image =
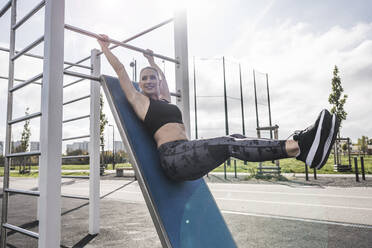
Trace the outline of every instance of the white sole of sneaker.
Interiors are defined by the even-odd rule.
[[[321,113],[321,117],[319,122],[318,125],[315,137],[308,154],[306,158],[306,164],[311,167],[313,161],[317,150],[320,142],[321,131],[323,123],[325,112],[325,110],[324,109]]]
[[[334,114],[332,117],[332,125],[331,130],[329,134],[324,147],[322,159],[318,165],[316,167],[318,170],[320,166],[321,166],[324,161],[326,154],[327,156],[328,150],[329,148],[333,138],[335,129],[336,121],[336,117]]]

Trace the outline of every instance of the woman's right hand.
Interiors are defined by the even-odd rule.
[[[102,38],[97,39],[97,40],[100,45],[103,51],[104,48],[108,48],[109,44],[110,44],[109,39],[109,37],[108,36],[104,34],[102,34],[98,35]]]

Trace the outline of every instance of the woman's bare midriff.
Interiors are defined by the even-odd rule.
[[[184,125],[179,123],[167,123],[161,127],[155,132],[154,137],[155,140],[157,144],[157,147],[159,147],[163,144],[169,142],[179,140],[188,140],[185,129]]]

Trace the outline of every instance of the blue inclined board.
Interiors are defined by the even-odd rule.
[[[121,88],[118,79],[110,76],[102,76],[102,84],[104,89],[112,111],[116,118],[117,125],[124,141],[126,135],[131,150],[133,151],[133,155],[144,182],[141,186],[146,187],[149,197],[144,195],[145,199],[150,197],[151,205],[146,201],[155,225],[158,230],[160,226],[165,234],[163,235],[161,231],[157,230],[161,240],[166,238],[173,248],[181,247],[194,248],[225,247],[223,248],[237,247],[228,228],[204,179],[200,179],[192,181],[178,182],[173,181],[167,178],[163,172],[160,163],[156,143],[145,128],[143,123],[136,115],[126,98],[124,93]]]

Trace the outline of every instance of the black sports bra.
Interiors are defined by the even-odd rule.
[[[178,123],[183,124],[181,111],[179,109],[176,105],[170,104],[165,100],[155,100],[150,98],[150,104],[144,120],[145,125],[151,134],[153,136],[158,129],[164,125],[168,123]]]

